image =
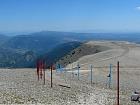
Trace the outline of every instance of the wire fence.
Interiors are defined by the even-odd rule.
[[[104,87],[104,88],[115,89],[113,90],[117,89],[117,62],[115,66],[115,64],[110,64],[102,66],[97,66],[93,64],[89,64],[85,63],[86,64],[81,64],[77,62],[74,63],[65,67],[61,66],[59,69],[57,65],[56,67],[56,71],[57,73],[61,73],[66,75],[65,78],[69,78],[69,75],[71,75],[73,79],[72,80],[78,81],[82,83],[98,85]],[[129,74],[130,76],[132,72],[132,75],[138,73],[133,73],[140,70],[140,67],[138,66],[134,66],[128,65],[130,66],[122,66],[118,67],[120,68],[120,89],[123,90],[131,90],[140,89],[139,82],[138,83],[137,78],[132,78],[132,76],[130,80]],[[135,85],[134,87],[132,83],[135,83]],[[140,77],[140,76],[137,75],[137,77]],[[134,70],[135,68],[135,71]]]

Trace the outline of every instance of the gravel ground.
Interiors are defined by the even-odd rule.
[[[46,83],[47,84],[43,85],[43,80],[38,81],[37,78],[36,74],[35,69],[0,69],[0,104],[36,104],[57,105],[112,105],[114,104],[116,99],[116,91],[113,89],[104,88],[103,86],[97,84],[92,84],[89,82],[84,82],[81,76],[80,80],[79,81],[76,75],[73,77],[72,73],[65,72],[61,73],[57,73],[53,70],[53,88],[50,87],[50,72],[48,69],[46,72]],[[129,98],[125,92],[124,93],[120,92],[121,94],[121,98],[120,100],[122,105],[138,105],[138,103],[132,103]],[[60,85],[69,86],[70,88],[63,87],[58,85]]]

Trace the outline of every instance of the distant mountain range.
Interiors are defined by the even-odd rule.
[[[41,57],[46,58],[48,64],[54,63],[58,61],[60,59],[68,54],[68,53],[82,44],[82,42],[92,40],[121,40],[133,42],[140,43],[140,35],[139,33],[127,34],[122,34],[102,33],[77,33],[67,32],[47,31],[41,31],[43,32],[30,33],[32,34],[24,35],[9,36],[1,35],[0,33],[0,67],[34,67],[35,65],[36,60]]]
[[[34,67],[37,59],[41,57],[46,57],[47,61],[49,64],[53,63],[57,60],[65,55],[71,50],[77,47],[81,44],[78,40],[70,36],[70,33],[57,32],[53,32],[47,31],[45,32],[40,32],[34,33],[27,35],[18,35],[11,37],[0,35],[0,67]]]
[[[0,46],[2,44],[10,38],[11,37],[6,36],[2,34],[0,34]]]

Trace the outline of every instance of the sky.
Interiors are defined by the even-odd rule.
[[[27,32],[48,30],[49,31],[63,31],[84,32],[140,32],[140,0],[0,0],[0,32]]]

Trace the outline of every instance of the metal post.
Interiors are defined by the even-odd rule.
[[[112,75],[112,64],[110,64],[110,68],[109,77],[109,88],[111,88]]]
[[[72,71],[72,76],[74,79],[74,73],[73,64],[71,64],[72,69],[71,67]]]
[[[117,63],[117,105],[119,105],[119,60]]]
[[[52,71],[53,67],[51,65],[51,88],[52,86]]]
[[[60,67],[60,72],[63,73],[63,68],[61,64]]]
[[[60,72],[60,64],[56,64],[56,71],[57,73]]]
[[[91,85],[92,83],[92,72],[93,66],[91,64]]]
[[[78,70],[78,81],[79,79],[79,69],[80,67],[78,62],[77,66]]]

